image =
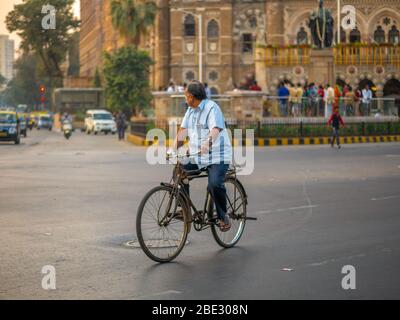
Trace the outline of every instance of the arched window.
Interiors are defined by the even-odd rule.
[[[252,29],[257,28],[257,18],[254,16],[250,17],[250,18],[248,22],[250,28]]]
[[[374,38],[375,42],[380,43],[384,43],[385,41],[385,32],[382,28],[381,26],[378,26],[374,33]]]
[[[361,35],[360,31],[356,28],[357,29],[353,29],[350,33],[350,43],[356,43],[361,42]]]
[[[399,31],[394,24],[389,32],[389,43],[396,44],[398,44],[400,36]]]
[[[211,20],[208,24],[207,29],[207,34],[208,38],[218,38],[219,36],[219,28],[218,24],[215,20]]]
[[[186,15],[184,22],[184,36],[195,36],[195,19],[193,15]]]
[[[186,71],[185,77],[187,81],[191,81],[195,79],[195,75],[193,71],[188,71],[187,73]]]
[[[346,34],[343,28],[341,26],[340,31],[340,43],[346,43]],[[335,37],[335,42],[337,42],[337,32],[336,30]]]
[[[308,42],[308,37],[307,33],[304,28],[305,27],[301,27],[298,33],[297,34],[297,44],[307,44]]]
[[[251,33],[245,33],[243,34],[242,35],[242,53],[252,53],[253,51],[253,38]]]

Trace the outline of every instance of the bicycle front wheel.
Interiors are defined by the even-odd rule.
[[[173,188],[166,186],[158,186],[149,191],[143,199],[138,209],[136,220],[136,230],[139,243],[142,249],[149,258],[160,263],[171,261],[177,257],[185,245],[189,228],[189,224],[187,211],[187,207],[182,197],[177,198],[173,193]]]
[[[233,247],[240,239],[243,233],[245,225],[247,212],[246,207],[246,201],[245,194],[240,184],[234,178],[227,178],[225,181],[226,194],[227,198],[227,213],[229,216],[231,224],[231,230],[224,232],[220,231],[219,227],[215,224],[211,225],[211,230],[214,238],[219,245],[225,248]],[[209,217],[217,216],[214,203],[210,195],[208,206],[207,205]]]

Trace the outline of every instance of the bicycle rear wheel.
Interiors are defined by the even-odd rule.
[[[225,248],[233,247],[240,239],[243,233],[245,225],[247,212],[246,207],[246,201],[244,192],[240,184],[234,178],[227,178],[225,181],[225,186],[227,193],[227,213],[229,216],[231,224],[231,229],[226,232],[222,232],[216,224],[211,224],[211,230],[214,238],[219,245]],[[210,195],[208,206],[207,205],[209,217],[217,216],[214,203]]]
[[[142,200],[138,209],[136,220],[136,230],[139,243],[142,249],[149,258],[160,263],[171,261],[178,256],[185,245],[189,228],[189,224],[186,204],[184,202],[182,197],[177,198],[172,192],[172,188],[167,186],[157,186],[148,192]],[[179,211],[176,210],[179,205]]]

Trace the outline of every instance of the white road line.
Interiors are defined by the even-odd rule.
[[[372,198],[369,200],[373,201],[377,201],[391,199],[400,197],[397,195],[393,195],[395,196],[390,196],[378,198]]]
[[[286,208],[281,208],[272,210],[268,210],[260,211],[256,212],[256,214],[266,214],[276,212],[281,212],[297,210],[313,208],[318,207],[318,205],[309,205],[305,206],[294,207]]]

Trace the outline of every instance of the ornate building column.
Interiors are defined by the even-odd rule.
[[[266,12],[267,31],[266,29],[267,35],[267,40],[268,44],[284,44],[285,25],[284,16],[284,1],[266,1]]]

